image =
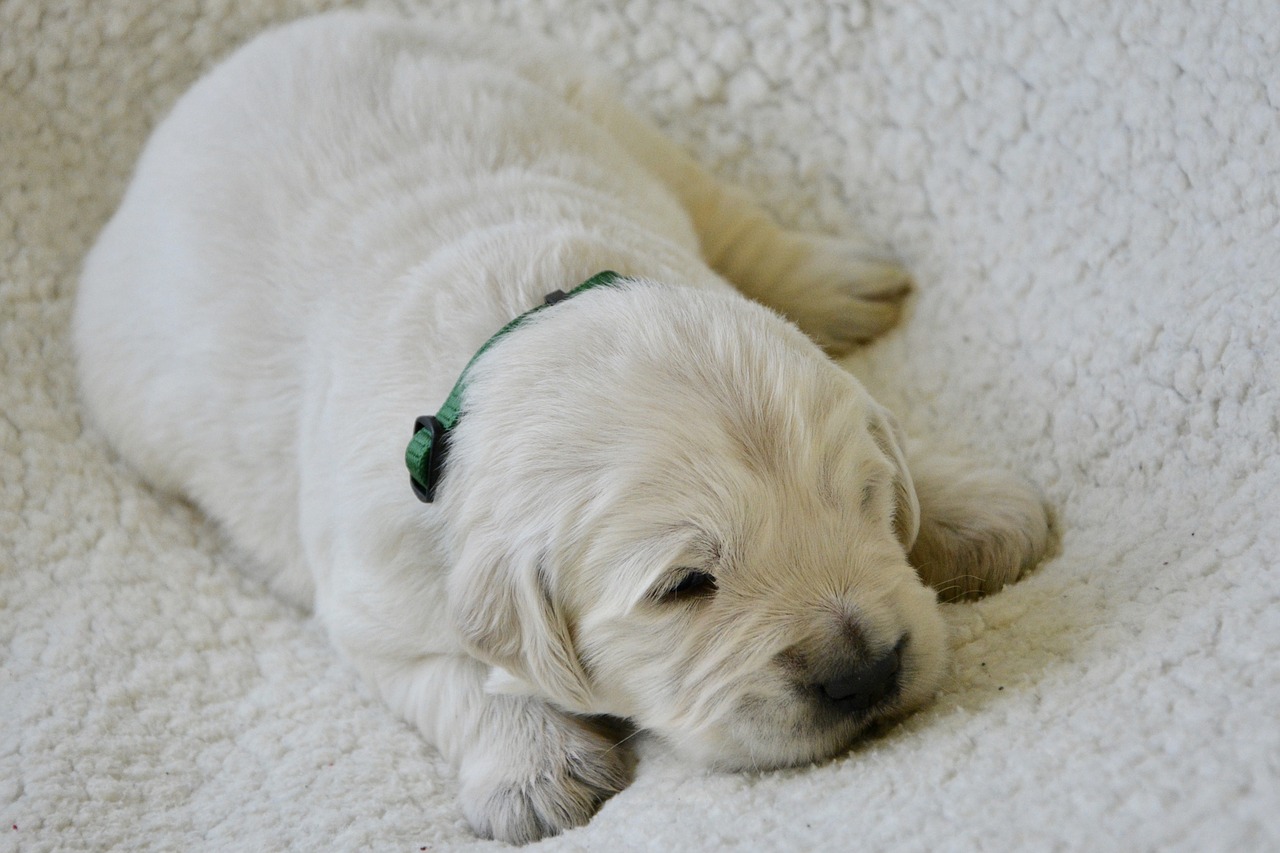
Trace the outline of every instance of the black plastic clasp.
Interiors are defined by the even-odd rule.
[[[411,488],[418,499],[425,503],[432,503],[442,468],[448,449],[448,432],[435,416],[421,416],[416,419],[413,433],[415,437],[424,430],[429,431],[430,442],[426,455],[425,464],[420,467],[425,483],[420,483],[411,473],[410,480]]]

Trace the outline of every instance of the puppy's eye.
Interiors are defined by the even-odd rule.
[[[684,574],[676,585],[662,594],[659,600],[663,603],[679,603],[709,597],[717,591],[718,585],[713,575],[703,571],[691,570]]]

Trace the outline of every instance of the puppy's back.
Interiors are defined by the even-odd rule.
[[[450,380],[481,339],[528,305],[528,294],[468,283],[476,279],[515,281],[502,264],[529,265],[529,250],[477,263],[476,235],[494,235],[501,245],[553,245],[552,232],[607,231],[611,213],[598,211],[600,197],[626,199],[613,213],[626,232],[661,231],[683,213],[573,100],[585,84],[582,72],[538,43],[359,13],[337,13],[297,22],[257,37],[195,84],[152,135],[122,204],[85,262],[73,324],[83,398],[91,415],[126,459],[154,484],[194,499],[265,565],[298,579],[283,586],[308,594],[298,512],[305,459],[324,438],[315,435],[334,414],[369,417],[370,402],[391,396],[352,374],[382,375],[401,384],[393,394],[412,400],[402,415],[448,392],[429,383]],[[411,374],[388,365],[403,340],[428,340]],[[417,275],[431,258],[432,277]]]

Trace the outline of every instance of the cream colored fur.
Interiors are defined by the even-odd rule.
[[[338,647],[387,700],[459,767],[462,807],[478,833],[525,842],[582,822],[628,781],[632,760],[611,717],[656,733],[692,759],[719,767],[772,767],[816,760],[845,748],[868,723],[927,702],[946,667],[945,638],[934,594],[906,558],[909,551],[934,588],[985,592],[1015,578],[1044,552],[1048,523],[1035,491],[1012,476],[959,463],[915,481],[891,417],[813,343],[836,353],[896,323],[908,276],[865,244],[782,230],[625,110],[580,60],[523,39],[349,13],[291,24],[254,40],[190,90],[154,134],[123,203],[86,262],[74,322],[83,394],[96,423],[135,467],[157,486],[187,495],[222,523],[279,593],[314,610]],[[414,501],[401,459],[414,416],[435,410],[474,351],[507,320],[602,269],[615,269],[631,283],[590,292],[550,309],[494,347],[476,365],[435,504]],[[902,651],[894,691],[865,713],[835,714],[814,694],[823,680],[897,649]],[[663,595],[693,569],[715,576],[716,589],[691,599]]]

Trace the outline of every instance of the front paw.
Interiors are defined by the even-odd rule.
[[[900,322],[903,304],[913,287],[912,277],[898,262],[858,241],[811,235],[801,235],[805,247],[799,261],[788,273],[788,289],[802,297],[795,319],[804,331],[831,355],[840,355],[883,334]]]
[[[959,459],[934,458],[921,462],[913,459],[911,469],[920,505],[920,532],[908,557],[923,581],[936,589],[942,601],[976,598],[999,590],[1037,565],[1047,555],[1052,539],[1049,512],[1039,491],[1025,480],[1002,470],[977,466]]]
[[[537,700],[519,700],[523,706],[514,714],[503,714],[501,723],[481,734],[481,742],[466,756],[460,769],[461,807],[476,834],[514,844],[527,843],[586,823],[608,798],[630,784],[635,762],[631,751],[619,743],[619,732],[604,720],[577,718],[562,713]]]

